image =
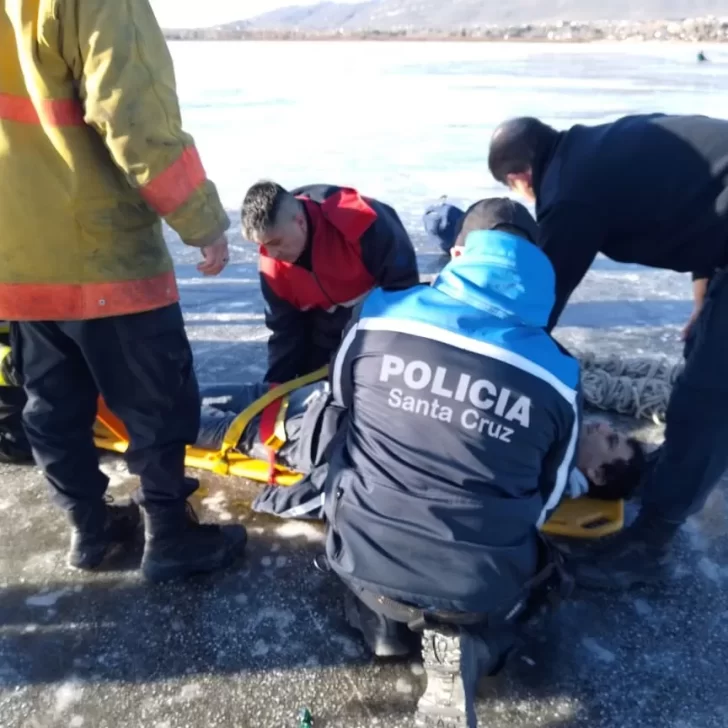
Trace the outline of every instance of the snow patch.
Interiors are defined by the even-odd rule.
[[[340,647],[344,655],[352,658],[360,656],[361,651],[357,643],[341,635],[334,635],[331,639],[332,642]]]
[[[691,518],[683,527],[683,529],[687,534],[694,550],[703,552],[707,550],[709,546],[708,540],[701,530],[698,522],[695,518]]]
[[[59,716],[81,700],[83,696],[83,689],[76,680],[71,680],[64,683],[57,688],[54,695],[55,699],[54,711],[56,716]]]
[[[395,688],[396,692],[403,694],[411,694],[413,691],[413,686],[409,681],[404,678],[399,678],[395,684]]]
[[[581,640],[582,646],[586,648],[593,657],[599,661],[608,664],[614,662],[616,658],[615,654],[605,648],[592,638],[586,637]]]
[[[203,499],[201,505],[212,512],[220,521],[227,522],[233,520],[233,517],[226,507],[227,502],[225,494],[222,490],[213,495]]]
[[[253,657],[262,657],[268,654],[270,650],[269,645],[262,639],[257,641],[251,650],[250,655]]]
[[[720,584],[722,580],[722,570],[720,566],[706,557],[702,557],[698,563],[698,568],[703,574],[707,578],[711,581],[717,584]]]
[[[633,602],[633,606],[638,615],[642,617],[647,617],[653,615],[653,609],[646,600],[642,599],[635,599]]]
[[[323,535],[320,529],[310,523],[302,521],[289,521],[277,528],[275,532],[280,537],[289,539],[302,538],[310,542],[319,542],[323,540]]]
[[[179,694],[168,701],[171,703],[178,703],[189,702],[201,699],[203,696],[203,690],[200,684],[196,683],[193,683],[183,686]]]
[[[282,636],[287,634],[295,619],[294,613],[288,610],[279,609],[268,607],[260,610],[247,624],[245,628],[245,632],[252,633],[257,632],[261,625],[266,622],[270,622],[275,625]]]
[[[42,593],[26,598],[25,602],[28,607],[50,607],[56,604],[58,600],[67,595],[72,591],[67,588],[66,588],[55,591]]]

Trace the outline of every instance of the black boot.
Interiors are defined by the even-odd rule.
[[[142,566],[143,575],[148,580],[156,583],[188,577],[197,574],[211,572],[228,566],[243,552],[247,541],[246,528],[241,525],[218,526],[199,523],[192,509],[188,504],[170,507],[149,509],[145,512],[146,540]]]
[[[445,626],[425,629],[422,635],[422,654],[427,682],[426,689],[418,702],[415,723],[416,728],[476,728],[477,722],[475,703],[479,678],[496,675],[519,646],[520,640],[508,626],[504,626],[490,632],[484,632],[475,626],[462,628]]]
[[[409,632],[405,624],[396,622],[377,613],[372,610],[355,597],[353,593],[347,590],[345,594],[345,613],[348,624],[361,633],[368,647],[375,656],[385,658],[406,656],[412,651],[407,639]]]
[[[113,545],[133,542],[138,532],[140,523],[140,512],[136,503],[118,504],[102,502],[98,504],[86,505],[71,510],[69,514],[73,529],[68,558],[69,566],[85,570],[92,570],[100,566],[109,549]]]
[[[604,546],[595,553],[569,562],[567,567],[578,585],[588,589],[605,590],[627,590],[636,586],[664,582],[670,575],[670,546],[680,526],[640,514],[634,524],[613,538],[605,541]]]
[[[476,728],[475,702],[479,673],[476,639],[463,630],[442,628],[444,629],[426,629],[422,635],[422,650],[424,667],[427,681],[426,690],[419,700],[415,717],[415,728]]]

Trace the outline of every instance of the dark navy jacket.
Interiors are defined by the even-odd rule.
[[[709,277],[714,269],[728,264],[728,121],[699,116],[670,116],[658,114],[626,117],[615,122],[594,127],[576,126],[560,135],[550,152],[534,170],[537,196],[537,217],[541,232],[541,245],[555,267],[557,278],[556,304],[549,325],[555,324],[572,292],[587,272],[598,251],[617,261],[692,273],[697,277]]]
[[[350,319],[352,307],[377,285],[391,290],[406,288],[420,282],[414,247],[396,212],[386,204],[360,195],[354,190],[328,185],[312,185],[293,190],[293,194],[303,200],[309,226],[309,241],[305,252],[295,264],[276,261],[262,253],[260,259],[261,285],[265,303],[265,320],[271,334],[268,345],[268,367],[266,381],[283,382],[311,372],[328,363],[340,342],[342,333]]]
[[[447,265],[431,287],[419,286],[401,292],[374,291],[366,298],[335,356],[331,374],[332,400],[347,413],[321,467],[294,489],[268,489],[255,508],[291,517],[318,514],[322,504],[328,524],[326,550],[331,567],[345,580],[392,598],[422,606],[463,611],[494,611],[512,606],[538,567],[538,530],[563,496],[574,460],[580,421],[579,366],[544,330],[554,301],[554,273],[545,255],[531,243],[504,232],[471,233],[465,253]]]

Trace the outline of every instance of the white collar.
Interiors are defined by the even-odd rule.
[[[577,498],[587,494],[589,489],[589,482],[585,475],[576,467],[571,470],[567,487],[569,498]]]

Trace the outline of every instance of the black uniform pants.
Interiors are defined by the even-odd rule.
[[[197,485],[184,477],[185,445],[194,442],[199,426],[199,395],[192,357],[179,304],[153,311],[86,321],[24,322],[12,325],[12,343],[28,398],[23,422],[37,462],[45,473],[55,503],[69,511],[97,510],[109,481],[99,469],[98,455],[91,434],[100,393],[113,413],[123,421],[131,437],[127,460],[130,471],[142,479],[138,501],[150,510],[180,505]]]
[[[709,495],[728,468],[728,270],[721,270],[712,279],[701,314],[695,323],[685,353],[685,368],[675,384],[666,414],[665,440],[654,467],[650,471],[644,488],[643,515],[677,525],[702,509]]]

